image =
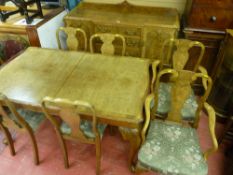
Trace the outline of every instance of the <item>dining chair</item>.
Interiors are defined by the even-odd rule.
[[[94,144],[96,147],[96,174],[98,175],[100,174],[101,154],[101,140],[103,136],[106,125],[102,124],[98,124],[98,120],[94,106],[87,102],[83,101],[71,101],[67,99],[53,98],[49,97],[45,97],[42,102],[42,106],[44,113],[49,120],[53,126],[57,135],[62,150],[64,161],[65,168],[69,168],[69,164],[67,150],[65,142],[65,139],[76,141],[80,141],[84,143],[90,144]],[[48,112],[50,108],[55,108],[58,112],[58,117],[63,121],[60,122],[53,116]],[[87,120],[80,118],[83,117],[88,115],[90,120]]]
[[[86,33],[83,29],[79,28],[69,27],[61,27],[57,29],[56,35],[59,49],[62,49],[60,34],[62,32],[64,32],[66,35],[66,41],[67,49],[72,51],[81,50],[86,51],[87,49],[87,37]],[[80,46],[80,43],[83,43],[83,47]]]
[[[0,105],[0,127],[3,132],[4,132],[7,142],[8,142],[11,153],[11,155],[15,155],[15,151],[13,142],[9,129],[13,129],[21,133],[25,133],[25,132],[29,135],[31,143],[33,147],[34,159],[35,164],[38,165],[39,163],[39,156],[37,144],[34,134],[44,120],[45,118],[43,114],[41,113],[29,111],[22,109],[17,109],[4,94],[0,93],[0,101],[2,102]],[[6,106],[1,105],[4,103]]]
[[[115,46],[114,48],[113,41],[117,40],[115,39],[120,39],[121,41],[122,46],[121,49],[121,54],[122,56],[125,55],[126,45],[125,37],[123,35],[119,34],[102,33],[99,33],[92,35],[90,39],[90,49],[91,53],[97,52],[95,51],[94,50],[94,40],[99,39],[103,42],[101,46],[100,51],[103,54],[110,55],[114,55],[115,51]]]
[[[29,46],[29,44],[27,40],[21,36],[11,34],[7,34],[5,35],[1,35],[0,38],[0,62],[2,63],[8,60],[21,51],[25,49]]]
[[[211,78],[205,74],[201,73],[197,73],[185,70],[164,69],[158,73],[158,77],[156,83],[155,92],[151,94],[146,98],[145,105],[145,110],[146,116],[141,133],[142,140],[142,144],[138,154],[138,160],[136,170],[138,174],[143,171],[148,170],[164,174],[181,175],[207,175],[208,171],[208,166],[206,161],[210,155],[216,151],[218,147],[218,145],[215,134],[215,113],[213,108],[206,102],[202,100],[198,103],[198,111],[196,112],[196,116],[195,125],[192,127],[182,118],[181,113],[182,108],[191,91],[191,83],[199,78],[204,79],[210,84],[212,84]],[[155,113],[158,103],[158,94],[160,82],[164,81],[164,75],[172,83],[171,96],[172,101],[170,110],[166,119],[162,120],[155,118]],[[199,142],[197,132],[200,114],[202,107],[207,111],[210,136],[212,140],[213,146],[202,154]],[[209,92],[212,86],[208,86],[208,90]]]
[[[201,42],[184,39],[175,39],[171,38],[171,39],[165,41],[162,47],[161,55],[160,56],[160,60],[157,60],[152,63],[152,68],[153,76],[152,74],[151,92],[154,92],[157,71],[168,67],[172,68],[176,70],[184,70],[189,60],[189,50],[194,47],[200,49],[200,53],[197,57],[195,66],[188,69],[195,72],[201,72],[207,75],[209,75],[204,67],[200,66],[203,56],[205,49],[204,45]],[[165,114],[167,114],[169,109],[169,105],[171,100],[169,91],[171,90],[171,83],[160,83],[159,92],[159,103],[157,111],[157,116],[163,118]],[[189,97],[185,103],[184,107],[182,111],[182,116],[183,118],[192,122],[195,116],[195,112],[197,109],[197,103],[194,91],[191,91]],[[206,91],[208,83],[203,82],[204,91]],[[205,79],[202,81],[206,81]]]

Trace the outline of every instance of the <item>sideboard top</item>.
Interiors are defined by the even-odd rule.
[[[104,22],[110,24],[114,24],[119,23],[117,24],[144,26],[155,26],[173,28],[179,28],[179,17],[178,13],[176,9],[168,8],[149,7],[143,6],[138,6],[132,5],[126,2],[118,4],[108,4],[90,3],[82,2],[74,9],[63,19],[70,20],[74,19],[79,20],[85,20],[96,22]]]

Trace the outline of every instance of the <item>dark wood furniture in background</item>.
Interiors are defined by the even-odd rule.
[[[218,55],[217,58],[219,62],[218,68],[216,72],[216,76],[215,82],[209,97],[209,101],[215,109],[215,110],[219,117],[223,118],[221,119],[228,118],[233,115],[233,30],[226,30],[227,32],[225,39],[221,47]]]
[[[16,9],[6,9],[8,8],[2,10],[1,8],[0,13],[0,17],[1,21],[5,22],[9,17],[18,13],[19,13],[24,16],[27,23],[28,24],[30,24],[33,20],[34,18],[38,16],[43,17],[43,15],[40,0],[32,0],[28,1],[22,0],[10,0],[14,5],[15,3]],[[30,8],[33,4],[35,8],[32,9]],[[5,5],[5,2],[2,3]],[[4,5],[3,7],[5,7]]]
[[[209,75],[215,80],[215,73],[218,67],[220,61],[217,56],[221,41],[223,40],[225,33],[225,29],[229,28],[233,28],[233,0],[188,0],[187,3],[183,21],[183,31],[186,39],[196,40],[200,41],[204,43],[206,47],[206,52],[202,61],[202,65],[207,68]],[[195,60],[195,56],[197,51],[195,48],[191,53]]]
[[[15,23],[20,20],[25,18],[19,14],[9,17],[6,22],[0,22],[0,37],[6,35],[13,35],[20,36],[26,39],[31,46],[36,46],[40,47],[40,43],[38,34],[37,33],[37,29],[55,16],[63,11],[64,10],[61,8],[50,10],[43,10],[44,16],[43,20],[38,23],[35,25],[16,25]]]
[[[145,7],[132,5],[125,1],[120,4],[104,4],[86,3],[82,2],[74,9],[64,18],[65,24],[68,27],[77,27],[82,29],[86,31],[88,41],[92,35],[96,33],[115,33],[120,34],[124,36],[126,40],[126,50],[125,55],[126,55],[156,59],[158,59],[160,51],[163,41],[172,37],[176,38],[180,27],[179,20],[179,16],[177,10],[169,8]],[[98,50],[100,45],[100,41],[95,43],[95,50]],[[116,49],[116,53],[120,53],[120,48]],[[113,43],[117,45],[119,43]]]

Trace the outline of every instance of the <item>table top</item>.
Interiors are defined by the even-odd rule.
[[[42,98],[46,96],[61,98],[66,98],[72,100],[84,100],[89,102],[95,106],[97,116],[104,121],[108,123],[114,121],[126,123],[137,124],[143,121],[143,106],[145,98],[149,91],[149,60],[132,57],[113,56],[87,53],[83,52],[67,51],[55,50],[30,47],[24,52],[0,70],[0,92],[4,93],[10,100],[26,108],[40,111]]]

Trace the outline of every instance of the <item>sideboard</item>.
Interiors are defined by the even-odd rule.
[[[116,33],[121,34],[125,37],[126,41],[126,55],[131,56],[155,59],[158,59],[160,51],[163,41],[169,38],[173,37],[177,37],[179,29],[179,17],[178,13],[176,9],[168,8],[163,8],[140,6],[133,5],[125,1],[123,3],[117,4],[109,4],[91,3],[83,2],[81,3],[67,15],[64,17],[65,26],[82,28],[86,31],[88,39],[90,39],[90,36],[96,33]],[[119,45],[116,41],[116,53],[120,51],[120,42]],[[95,44],[95,49],[99,50],[98,49],[99,44],[98,41]]]

